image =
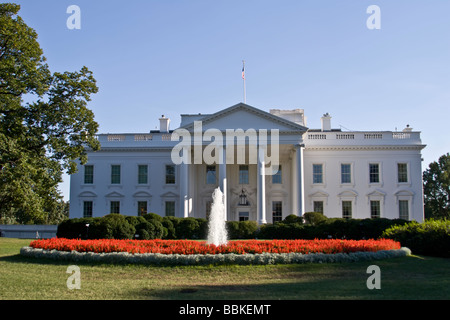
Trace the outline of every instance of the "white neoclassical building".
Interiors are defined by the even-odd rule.
[[[78,167],[78,173],[71,175],[70,200],[70,217],[99,217],[111,213],[134,215],[151,212],[167,216],[207,218],[211,207],[213,191],[219,186],[224,193],[228,220],[254,220],[261,224],[280,221],[290,214],[301,215],[306,212],[321,212],[328,217],[363,218],[384,217],[423,221],[423,204],[421,150],[426,146],[421,143],[420,133],[408,127],[401,131],[362,131],[349,132],[331,128],[331,115],[325,114],[322,118],[322,128],[308,129],[303,109],[264,111],[242,103],[211,114],[182,114],[180,127],[170,130],[170,120],[162,115],[159,129],[144,133],[132,133],[98,134],[102,150],[88,153],[88,164]]]

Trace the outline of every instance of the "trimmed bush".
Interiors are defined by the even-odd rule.
[[[304,219],[306,224],[313,225],[317,225],[327,220],[328,218],[321,213],[317,212],[305,212],[303,216]]]
[[[450,220],[426,220],[425,222],[420,223],[413,221],[403,225],[394,226],[384,231],[381,237],[392,239],[401,243],[402,246],[406,246],[411,249],[413,253],[417,254],[450,258]]]
[[[257,225],[256,221],[228,221],[226,222],[226,226],[228,233],[228,238],[231,239],[253,239],[256,237],[256,233],[258,229],[258,225]]]
[[[120,214],[110,214],[103,217],[103,221],[106,226],[104,239],[133,239],[136,231],[135,227],[129,223],[126,219],[126,217]]]

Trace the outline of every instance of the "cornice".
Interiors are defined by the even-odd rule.
[[[358,151],[367,150],[420,150],[424,149],[427,145],[359,145],[351,146],[347,145],[323,146],[317,146],[305,145],[305,151],[327,151],[332,150],[341,151],[345,151],[360,150]]]

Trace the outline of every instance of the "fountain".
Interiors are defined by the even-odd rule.
[[[225,210],[225,205],[223,199],[223,194],[220,188],[216,188],[212,195],[213,201],[211,208],[211,212],[209,218],[207,244],[213,244],[217,246],[222,245],[226,245],[228,241],[227,236]]]

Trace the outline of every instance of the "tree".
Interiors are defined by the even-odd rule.
[[[16,4],[0,4],[0,218],[13,217],[18,223],[45,223],[48,214],[60,206],[61,196],[58,185],[62,180],[62,174],[65,170],[69,174],[76,172],[76,161],[84,164],[87,160],[86,147],[97,151],[100,145],[95,136],[99,125],[94,120],[94,113],[86,107],[90,96],[98,91],[92,72],[85,67],[77,72],[51,73],[37,39],[37,33],[25,23],[18,14],[20,6]]]
[[[423,174],[424,192],[425,218],[450,218],[450,154],[448,153],[441,156],[437,162],[431,162],[428,168]]]

